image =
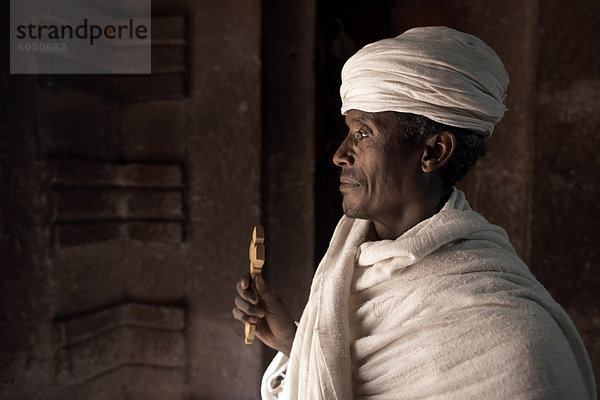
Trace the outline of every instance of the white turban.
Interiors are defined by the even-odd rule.
[[[423,27],[411,29],[396,37],[372,43],[362,48],[347,61],[342,70],[342,82],[340,90],[342,101],[342,114],[354,109],[366,112],[393,111],[420,115],[446,125],[469,129],[487,138],[491,137],[495,123],[500,121],[506,109],[504,101],[509,78],[502,62],[496,53],[479,38],[445,27]]]

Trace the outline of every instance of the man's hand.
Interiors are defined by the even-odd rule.
[[[245,274],[236,286],[238,295],[235,299],[235,307],[233,311],[234,318],[244,323],[250,323],[256,325],[255,335],[266,345],[289,356],[296,329],[295,323],[278,295],[272,287],[259,275],[255,280],[255,288],[258,293],[258,298],[250,288],[250,274]]]

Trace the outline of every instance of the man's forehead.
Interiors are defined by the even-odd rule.
[[[358,110],[351,110],[346,113],[345,117],[345,121],[347,125],[350,123],[355,123],[374,122],[376,119],[376,113],[365,112]]]
[[[399,114],[392,111],[374,112],[367,112],[353,109],[347,112],[345,117],[345,121],[346,125],[362,123],[366,123],[381,128],[390,127],[395,125],[398,121],[395,115]]]

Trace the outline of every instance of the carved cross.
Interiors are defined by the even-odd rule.
[[[250,285],[254,293],[258,296],[255,288],[254,281],[257,276],[260,275],[265,261],[264,230],[262,226],[258,225],[254,227],[249,249],[249,256],[251,280]],[[255,331],[255,324],[245,323],[245,344],[252,344],[254,339]]]

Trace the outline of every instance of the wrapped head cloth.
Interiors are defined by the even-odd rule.
[[[396,37],[375,42],[363,47],[346,62],[342,70],[342,84],[340,90],[342,101],[342,114],[354,109],[366,112],[394,111],[421,115],[442,124],[468,129],[487,138],[491,137],[495,123],[500,121],[506,109],[504,101],[509,78],[502,62],[496,53],[479,38],[445,27],[423,27],[411,29]]]

